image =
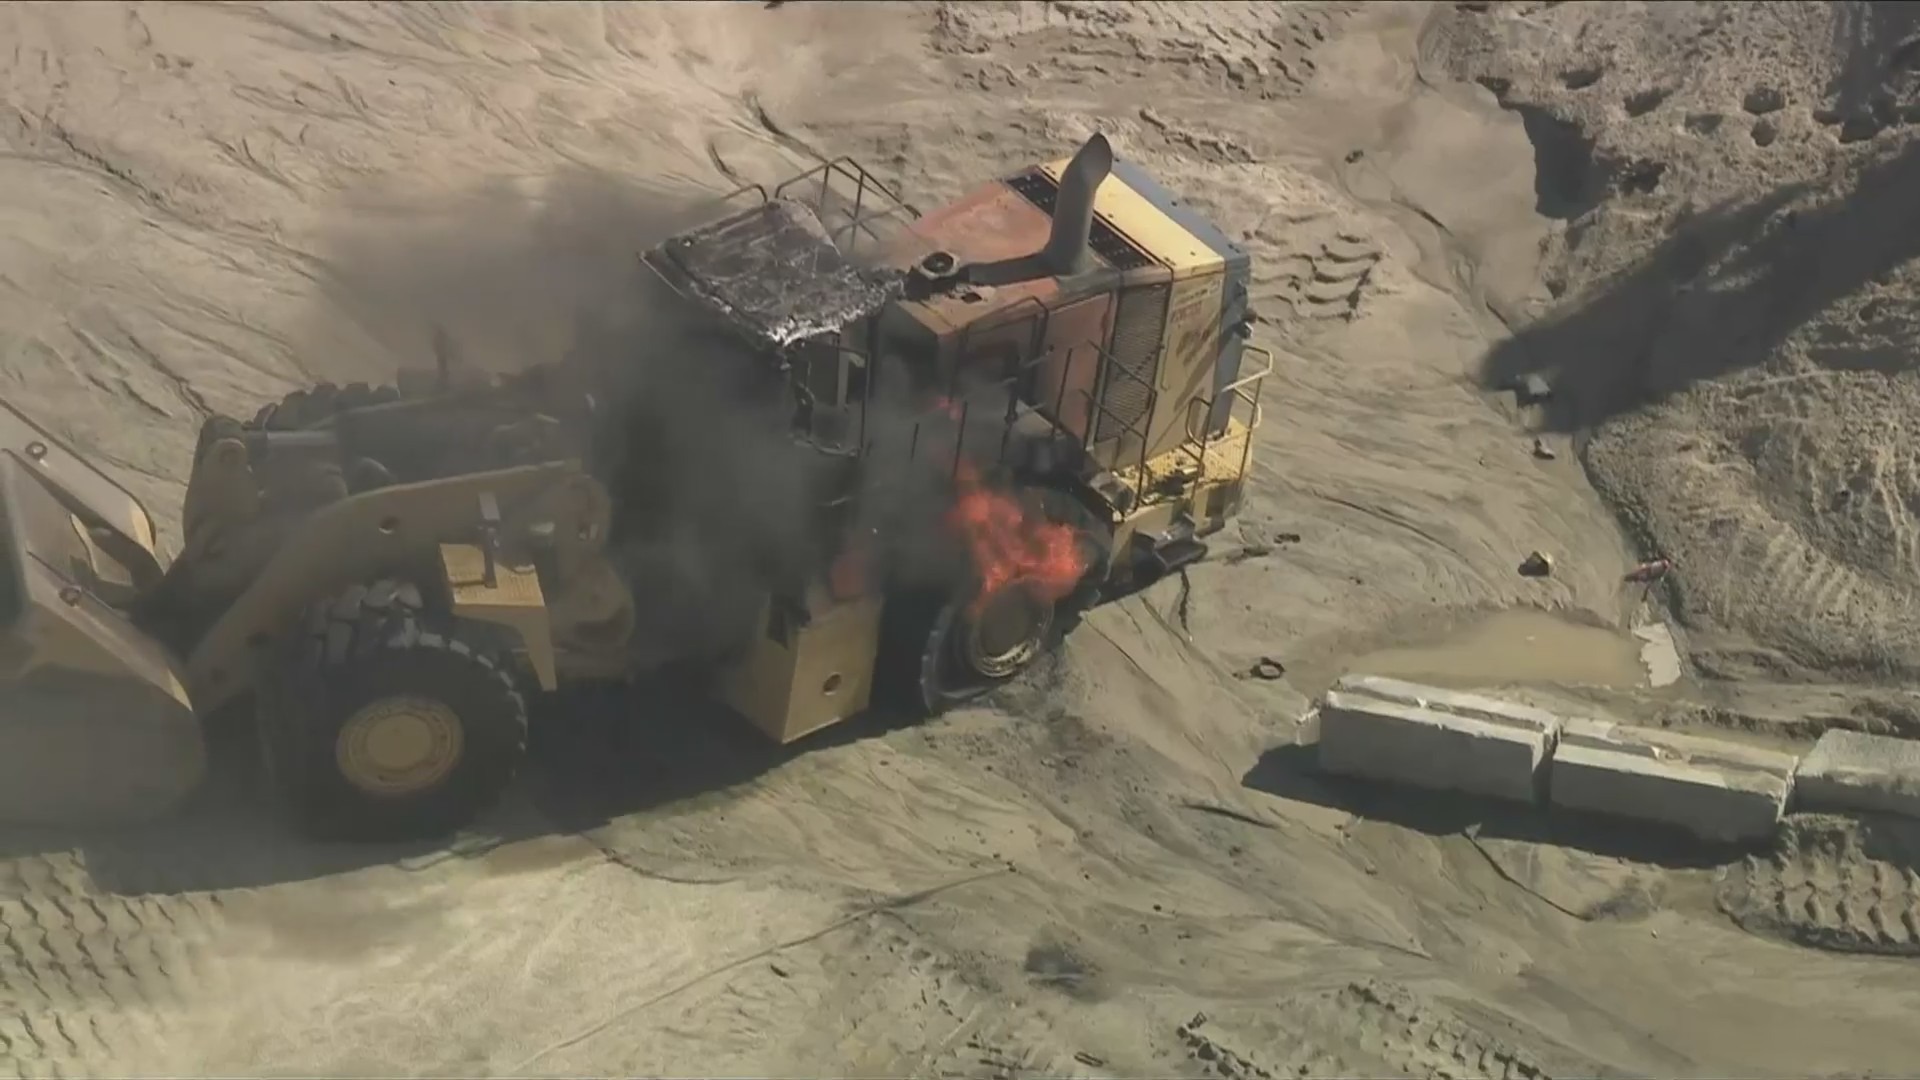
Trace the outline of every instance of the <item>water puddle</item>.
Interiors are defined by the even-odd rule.
[[[1616,687],[1664,686],[1678,678],[1680,665],[1664,627],[1630,634],[1580,623],[1541,610],[1514,609],[1489,615],[1435,642],[1383,650],[1357,659],[1349,670],[1457,688],[1517,683],[1539,683]]]

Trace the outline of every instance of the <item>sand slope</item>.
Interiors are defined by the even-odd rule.
[[[1536,459],[1521,415],[1481,386],[1488,351],[1551,306],[1568,230],[1542,209],[1529,124],[1447,66],[1507,51],[1454,35],[1452,5],[1267,4],[741,5],[14,5],[0,10],[0,387],[171,508],[202,412],[245,412],[305,379],[378,374],[420,358],[435,318],[496,361],[536,348],[631,247],[576,202],[606,191],[582,171],[608,168],[668,195],[774,178],[820,154],[855,153],[924,205],[1100,130],[1254,249],[1261,342],[1276,353],[1253,505],[1212,564],[1089,619],[1059,663],[996,703],[908,731],[851,730],[795,754],[774,754],[725,722],[669,706],[565,734],[484,836],[442,852],[314,849],[252,813],[242,781],[217,783],[183,820],[109,837],[7,832],[0,880],[0,1064],[19,1071],[319,1074],[1350,1075],[1814,1075],[1910,1065],[1920,976],[1898,962],[1827,955],[1745,933],[1716,908],[1715,866],[1547,846],[1420,805],[1354,797],[1311,780],[1289,747],[1306,698],[1361,650],[1476,609],[1537,603],[1619,626],[1632,599],[1617,583],[1634,554],[1556,431],[1557,460]],[[477,201],[501,209],[470,246],[446,239]],[[1284,682],[1235,677],[1261,655],[1285,660]],[[1534,548],[1560,559],[1550,580],[1513,572]]]
[[[1452,70],[1484,82],[1527,121],[1557,182],[1540,196],[1576,211],[1606,199],[1608,204],[1568,222],[1557,241],[1567,250],[1556,284],[1569,303],[1490,357],[1491,374],[1547,370],[1573,390],[1553,425],[1599,426],[1587,458],[1600,485],[1684,571],[1676,611],[1695,632],[1696,660],[1720,674],[1803,677],[1839,670],[1872,680],[1907,680],[1915,665],[1916,486],[1908,418],[1913,414],[1913,188],[1920,166],[1912,136],[1920,116],[1914,13],[1897,5],[1620,5],[1615,8],[1510,4],[1448,27]]]

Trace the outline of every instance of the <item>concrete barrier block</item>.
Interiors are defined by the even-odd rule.
[[[1828,730],[1802,759],[1795,774],[1794,801],[1796,808],[1809,811],[1874,812],[1920,818],[1920,742],[1840,730]]]
[[[1433,708],[1449,713],[1502,723],[1530,725],[1548,731],[1558,730],[1562,718],[1546,710],[1481,694],[1454,690],[1387,677],[1360,674],[1345,676],[1334,685],[1336,690],[1424,708]]]
[[[1570,720],[1563,725],[1553,752],[1548,787],[1552,807],[1675,826],[1703,839],[1719,842],[1744,842],[1772,836],[1793,785],[1794,755],[1711,739],[1629,727],[1608,721]]]
[[[1333,774],[1485,796],[1535,804],[1559,720],[1550,713],[1489,698],[1388,679],[1363,676],[1345,679],[1327,694],[1320,707],[1319,769]]]

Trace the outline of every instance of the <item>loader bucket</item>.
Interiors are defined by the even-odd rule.
[[[203,738],[174,658],[118,609],[161,573],[151,520],[132,495],[0,401],[0,820],[44,824],[80,824],[138,820],[165,811],[199,783],[206,769]]]

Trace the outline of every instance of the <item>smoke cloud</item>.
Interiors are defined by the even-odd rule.
[[[614,495],[616,555],[635,593],[642,645],[669,655],[728,646],[747,633],[767,591],[797,590],[835,554],[820,511],[852,465],[791,438],[795,402],[785,376],[708,323],[699,320],[638,261],[641,251],[717,212],[698,194],[645,190],[604,175],[576,171],[549,181],[537,194],[498,185],[414,214],[361,212],[334,240],[329,261],[337,273],[333,306],[382,342],[399,342],[426,367],[436,326],[458,343],[462,361],[496,373],[567,359],[596,373],[595,467]],[[871,445],[850,527],[868,541],[873,564],[930,584],[964,572],[965,557],[939,525],[949,502],[950,463],[936,449],[961,442],[958,418],[926,415],[913,404],[904,371],[882,369],[864,430]],[[999,430],[975,405],[966,440],[998,450]]]

